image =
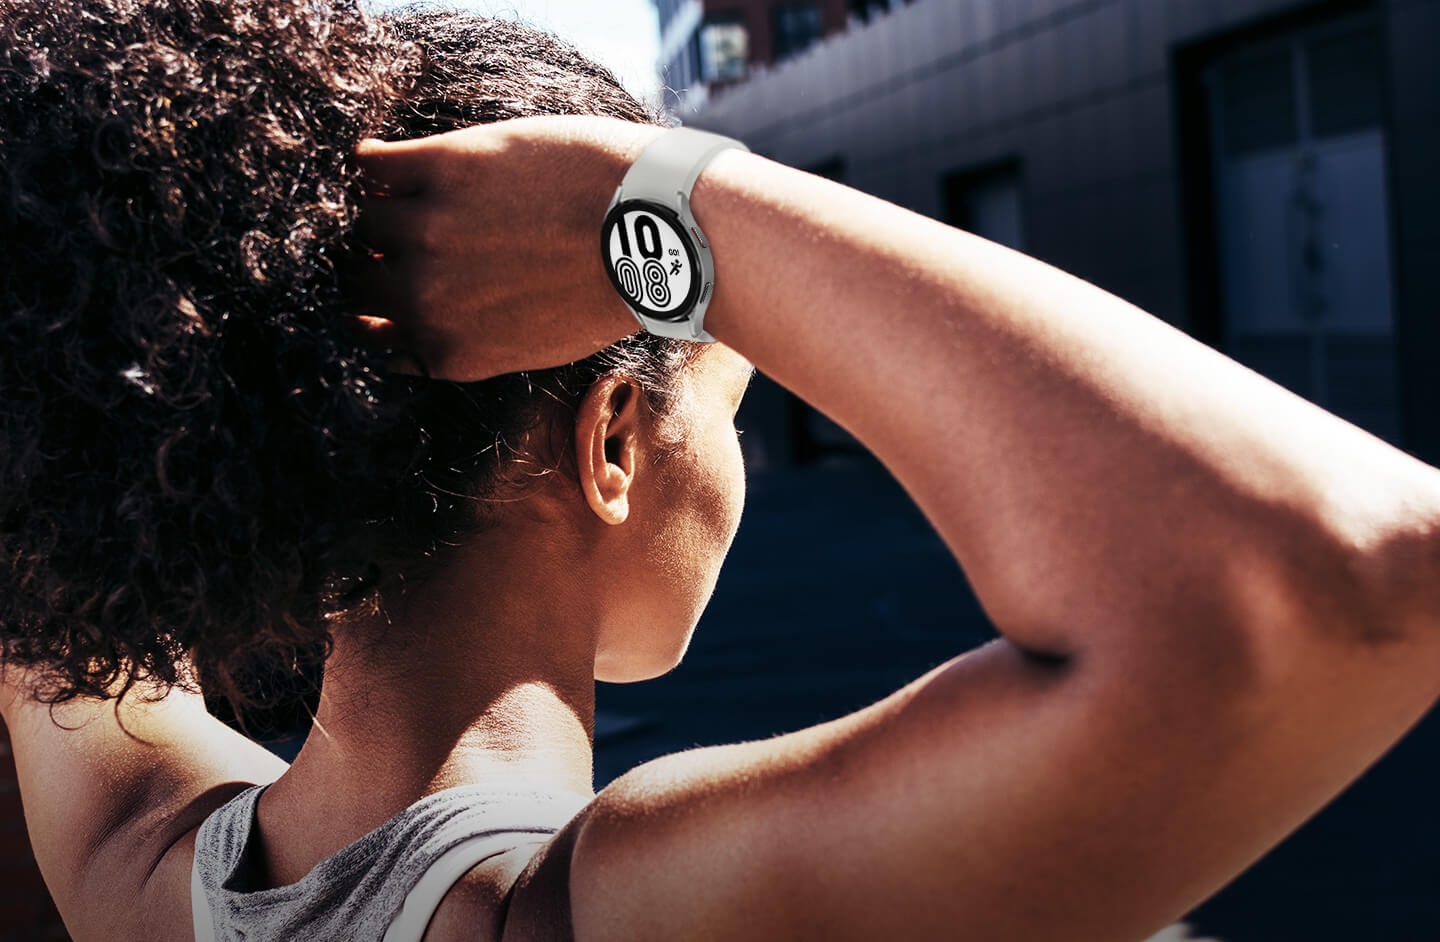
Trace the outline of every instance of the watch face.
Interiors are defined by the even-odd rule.
[[[602,232],[603,259],[610,279],[628,305],[647,316],[668,321],[683,320],[693,310],[702,280],[693,240],[673,210],[650,201],[626,200],[613,207],[606,218]]]

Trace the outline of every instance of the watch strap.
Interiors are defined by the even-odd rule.
[[[698,267],[693,276],[700,279],[702,286],[694,305],[679,318],[661,318],[649,316],[626,302],[643,328],[654,335],[700,342],[711,342],[715,339],[703,330],[704,315],[714,291],[714,266],[709,244],[690,209],[689,195],[698,177],[718,154],[730,149],[749,150],[742,142],[713,133],[686,128],[672,128],[657,136],[642,152],[626,173],[611,204],[612,209],[629,200],[649,201],[665,206],[674,211],[681,224],[680,236],[690,242]]]
[[[627,172],[621,184],[622,198],[648,198],[669,201],[679,194],[687,200],[699,176],[714,158],[723,151],[733,149],[748,151],[747,147],[738,140],[707,132],[686,128],[672,128],[654,139],[644,150]]]

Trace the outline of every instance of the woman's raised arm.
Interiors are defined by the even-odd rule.
[[[695,186],[691,203],[714,248],[718,287],[705,325],[718,338],[853,431],[893,470],[944,536],[1005,640],[951,663],[860,715],[777,740],[685,754],[651,763],[614,784],[533,872],[534,887],[564,875],[581,938],[954,937],[1021,939],[1141,937],[1191,907],[1283,837],[1375,760],[1431,703],[1440,687],[1439,481],[1433,470],[1277,387],[1115,297],[1040,263],[843,187],[736,151],[716,158]],[[369,287],[439,375],[468,378],[582,356],[634,327],[604,276],[597,244],[603,210],[626,166],[656,131],[595,119],[536,119],[398,145],[369,145],[363,155],[380,191],[366,226],[386,271]],[[522,882],[512,913],[525,920],[528,883]]]
[[[162,699],[147,699],[142,684],[120,701],[75,700],[51,707],[31,697],[32,679],[24,669],[11,665],[0,673],[0,717],[9,729],[31,843],[47,885],[70,932],[76,939],[191,938],[193,929],[188,909],[176,909],[175,900],[188,898],[190,855],[170,852],[192,837],[204,817],[245,785],[274,780],[285,768],[284,762],[209,715],[200,694],[175,689]]]

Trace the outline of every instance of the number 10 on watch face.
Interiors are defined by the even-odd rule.
[[[613,283],[628,304],[650,316],[664,318],[682,314],[691,308],[700,281],[695,258],[677,216],[664,208],[622,203],[607,216],[603,237],[606,267]]]

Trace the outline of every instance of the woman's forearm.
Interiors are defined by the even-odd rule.
[[[1431,591],[1439,487],[1434,471],[1261,378],[1130,305],[1049,266],[848,188],[743,152],[729,151],[712,161],[692,189],[691,204],[714,249],[717,287],[705,323],[711,333],[851,430],[894,471],[946,539],[999,628],[1025,648],[1064,656],[1114,642],[1128,647],[1169,630],[1191,639],[1257,623],[1332,622],[1335,630],[1386,628],[1405,611],[1436,609]],[[600,221],[617,182],[659,130],[601,118],[533,118],[398,144],[369,143],[360,156],[379,189],[401,197],[374,200],[366,211],[365,238],[386,257],[380,276],[364,287],[373,304],[397,319],[435,375],[460,381],[564,362],[600,348],[635,327],[605,275],[596,248]]]
[[[1213,624],[1217,611],[1301,590],[1321,609],[1352,618],[1357,571],[1373,572],[1386,543],[1424,537],[1434,518],[1436,485],[1431,470],[1116,298],[1049,266],[865,195],[747,154],[729,152],[715,161],[694,190],[693,205],[717,258],[717,290],[706,327],[767,373],[847,426],[893,470],[943,534],[1000,627],[1023,646],[1063,655],[1199,617]]]

